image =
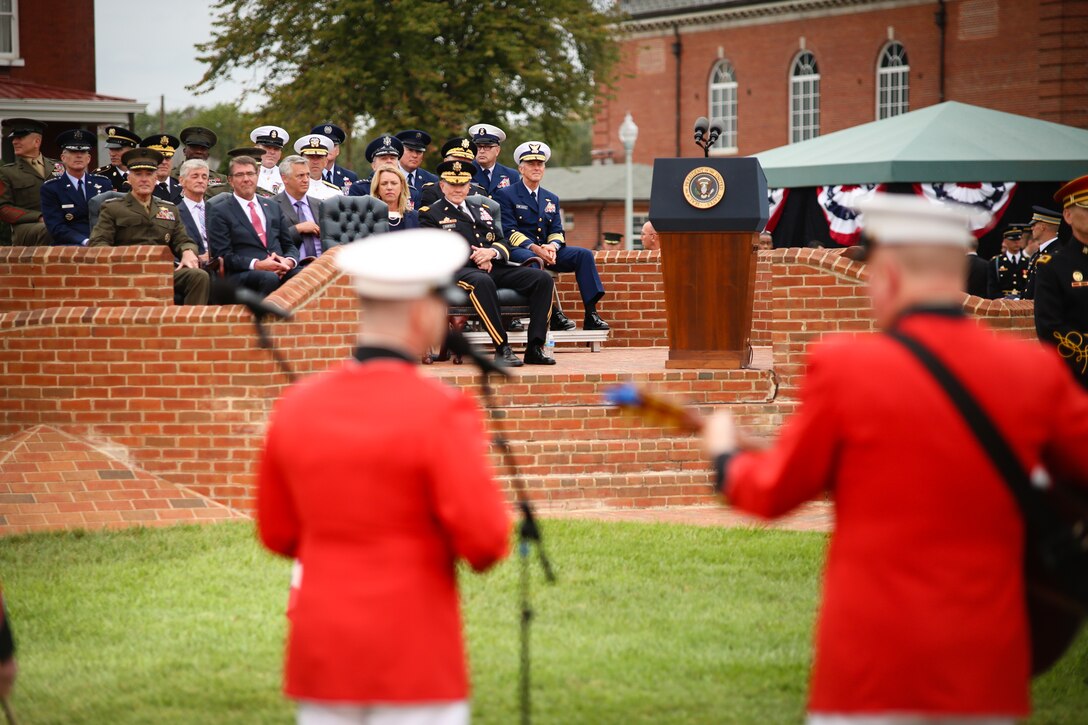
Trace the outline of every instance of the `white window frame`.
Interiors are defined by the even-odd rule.
[[[908,55],[903,44],[897,41],[890,41],[883,46],[877,60],[876,105],[876,119],[879,120],[903,114],[909,111],[909,84],[910,68]]]
[[[715,62],[711,69],[708,86],[708,118],[713,119],[721,119],[723,123],[723,132],[710,150],[713,155],[736,154],[738,149],[737,132],[738,84],[737,84],[735,70],[729,60],[723,58]]]
[[[19,0],[10,0],[11,4],[11,10],[7,13],[0,12],[0,15],[8,15],[11,20],[11,32],[10,36],[11,46],[11,50],[6,52],[0,51],[0,66],[24,66],[24,61],[20,56],[19,33]]]
[[[632,213],[632,221],[633,238],[632,250],[638,250],[644,249],[642,242],[642,228],[649,219],[649,211],[640,214]]]
[[[802,50],[795,55],[790,67],[789,120],[789,142],[794,143],[818,137],[820,133],[820,76],[815,56],[811,51]]]

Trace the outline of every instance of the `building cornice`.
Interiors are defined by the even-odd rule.
[[[685,33],[762,24],[802,20],[861,12],[893,9],[921,5],[937,5],[936,0],[778,0],[780,1],[721,8],[695,7],[688,11],[650,17],[634,18],[621,22],[618,27],[625,39],[653,37],[678,31]]]

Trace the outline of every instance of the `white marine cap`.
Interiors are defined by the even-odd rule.
[[[969,242],[974,239],[969,227],[973,211],[963,205],[931,201],[924,197],[907,194],[876,193],[854,205],[855,210],[863,214],[863,229],[877,244],[889,246],[916,245],[945,245],[966,248]]]
[[[484,144],[491,144],[498,145],[507,139],[506,133],[498,127],[490,124],[482,123],[469,126],[469,134],[471,138],[477,145]]]
[[[309,134],[299,138],[294,145],[295,152],[305,156],[312,155],[327,155],[333,148],[335,144],[329,137],[319,134]]]
[[[523,161],[536,160],[547,162],[550,158],[551,154],[551,149],[546,143],[539,141],[529,141],[519,145],[515,150],[513,155],[516,162],[519,163]]]
[[[352,279],[353,286],[360,297],[387,300],[408,300],[421,298],[451,283],[454,272],[465,264],[469,257],[470,249],[464,238],[459,235],[436,229],[415,229],[393,234],[382,234],[356,241],[342,246],[336,257],[336,265]],[[406,255],[410,257],[410,262],[406,262]]]
[[[278,146],[282,147],[290,141],[290,137],[286,130],[280,127],[272,125],[264,125],[253,130],[250,135],[251,142],[265,145]]]

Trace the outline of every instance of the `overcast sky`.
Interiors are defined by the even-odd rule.
[[[96,0],[95,6],[97,91],[102,94],[133,98],[148,105],[148,111],[156,112],[160,94],[164,95],[166,109],[179,109],[189,105],[208,106],[237,99],[243,86],[238,82],[221,82],[209,93],[198,95],[186,90],[186,86],[196,82],[202,77],[205,66],[196,59],[195,44],[211,39],[213,0]],[[150,22],[156,29],[152,39],[141,37],[139,43],[133,43],[134,26],[131,21],[138,18]],[[260,104],[251,99],[244,104],[248,110]]]

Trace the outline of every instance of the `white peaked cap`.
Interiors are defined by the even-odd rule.
[[[460,235],[435,229],[416,229],[392,234],[380,234],[343,245],[336,257],[336,265],[352,279],[353,286],[359,296],[372,299],[407,300],[420,298],[450,283],[454,272],[465,264],[470,252],[468,244]]]
[[[862,220],[865,233],[877,243],[885,246],[922,245],[945,245],[966,248],[973,238],[969,224],[972,218],[972,210],[964,205],[930,201],[924,197],[905,194],[875,193],[868,198],[857,202],[854,208],[864,216]]]

